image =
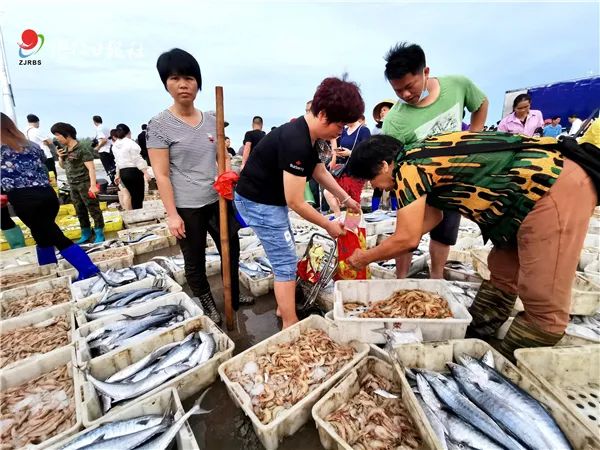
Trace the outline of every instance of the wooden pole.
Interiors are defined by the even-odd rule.
[[[234,321],[232,304],[231,289],[230,250],[229,244],[228,219],[227,200],[219,195],[220,227],[221,255],[222,261],[222,272],[226,325],[228,330],[233,330],[234,326]],[[217,146],[218,174],[220,175],[224,173],[226,169],[226,157],[224,124],[223,87],[217,86],[215,90],[216,96]]]

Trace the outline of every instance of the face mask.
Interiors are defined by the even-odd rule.
[[[419,103],[429,96],[429,92],[427,88],[427,79],[426,79],[424,71],[423,70],[424,81],[424,85],[418,101],[417,103]],[[405,104],[409,104],[401,98],[399,98],[399,102]]]

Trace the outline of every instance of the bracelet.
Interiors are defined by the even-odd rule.
[[[349,194],[345,199],[340,202],[342,203],[340,204],[345,205],[347,201],[351,199],[351,197]]]

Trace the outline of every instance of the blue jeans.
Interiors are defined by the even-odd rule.
[[[294,239],[289,220],[287,206],[277,206],[258,203],[245,198],[235,193],[234,201],[237,211],[247,225],[253,229],[260,241],[272,266],[276,282],[296,281],[297,258]]]

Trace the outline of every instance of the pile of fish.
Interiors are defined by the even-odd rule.
[[[455,298],[467,308],[471,306],[480,287],[480,283],[465,282],[459,281],[448,281],[448,285],[451,292],[453,293]]]
[[[570,335],[576,336],[600,343],[600,313],[597,313],[593,316],[572,316],[571,320],[567,327],[566,333]]]
[[[446,279],[453,280],[457,280],[462,281],[471,280],[476,281],[474,280],[482,279],[474,268],[472,264],[456,261],[450,260],[446,262],[445,267],[444,274]]]
[[[116,403],[136,398],[156,388],[171,379],[206,362],[215,354],[217,345],[211,333],[207,333],[203,331],[199,331],[190,334],[182,340],[164,345],[156,349],[145,357],[117,372],[104,381],[98,380],[86,371],[87,380],[96,388],[102,401],[103,410],[105,414]]]
[[[355,450],[383,449],[417,449],[421,444],[421,439],[400,397],[400,392],[390,380],[368,372],[360,382],[360,390],[346,403],[330,414],[325,418],[334,428],[338,435]]]
[[[165,269],[169,276],[174,277],[175,273],[184,270],[185,264],[183,257],[183,255],[179,254],[181,255],[171,257],[159,256],[154,257],[150,260],[157,264],[164,269]],[[208,262],[208,255],[207,260]]]
[[[91,321],[114,314],[121,313],[133,305],[143,303],[148,301],[169,294],[164,278],[157,277],[153,285],[148,288],[141,288],[131,289],[120,292],[113,292],[109,289],[98,302],[89,308],[85,314],[87,319]]]
[[[101,449],[108,450],[114,449],[165,450],[170,447],[177,434],[191,415],[207,414],[212,412],[199,407],[208,390],[207,388],[189,411],[176,420],[173,413],[169,411],[165,414],[151,414],[107,423],[84,433],[59,448],[59,450],[97,450]]]
[[[407,376],[415,381],[418,398],[431,425],[439,440],[447,449],[468,448],[499,450],[503,449],[516,450],[570,450],[571,446],[553,418],[540,403],[501,374],[495,367],[492,353],[489,352],[480,360],[464,354],[458,357],[459,364],[447,362],[451,374],[445,374],[419,369],[407,370]]]
[[[396,271],[396,259],[389,259],[389,260],[377,262],[375,263],[384,269],[391,271]],[[415,264],[424,254],[424,252],[420,249],[415,249],[412,254],[411,264]]]
[[[253,411],[262,423],[268,424],[280,414],[291,407],[329,378],[353,358],[355,351],[352,346],[336,344],[323,330],[311,329],[305,331],[295,340],[268,348],[265,354],[257,355],[255,360],[248,361],[241,370],[227,371],[228,377],[234,382],[238,382],[252,398]]]
[[[85,339],[90,349],[92,356],[95,357],[109,352],[117,348],[128,345],[149,335],[154,334],[184,320],[185,318],[185,309],[179,305],[166,305],[158,307],[154,310],[148,313],[135,316],[131,315],[126,315],[124,319],[114,321],[90,333]]]
[[[163,236],[160,236],[154,233],[148,232],[146,233],[141,233],[138,235],[134,237],[130,237],[127,239],[123,239],[122,242],[127,245],[135,244],[149,241],[161,238]]]
[[[367,306],[359,303],[345,303],[344,308],[348,317],[371,318],[417,318],[436,319],[449,318],[453,317],[447,301],[437,294],[430,292],[416,289],[414,290],[398,290],[385,300],[374,302]]]
[[[251,278],[254,279],[259,279],[264,278],[272,274],[273,272],[272,266],[267,258],[263,256],[259,256],[247,261],[240,261],[239,266],[239,270],[243,272]]]
[[[16,284],[22,284],[28,281],[33,280],[45,276],[35,272],[31,273],[24,273],[18,274],[20,273],[10,274],[3,274],[0,278],[0,288],[3,289]]]
[[[68,367],[65,365],[22,384],[5,390],[0,397],[0,449],[5,450],[21,448],[28,444],[36,445],[74,426],[76,422],[73,379],[69,374]]]
[[[36,324],[7,331],[3,331],[0,335],[0,368],[36,354],[43,354],[58,348],[69,344],[71,340],[70,335],[71,326],[68,316],[58,316]]]
[[[83,297],[87,297],[101,292],[110,287],[119,287],[133,282],[142,280],[149,276],[159,277],[165,274],[159,266],[153,264],[149,264],[120,269],[110,269],[105,272],[101,272],[92,279],[86,281],[88,285],[84,293]]]
[[[9,302],[2,306],[3,310],[2,313],[5,318],[15,317],[27,312],[40,308],[43,308],[52,306],[67,302],[71,299],[71,293],[69,288],[64,287],[46,291],[40,292]]]
[[[83,244],[79,246],[89,255],[91,255],[111,249],[120,248],[124,248],[125,244],[117,239],[112,239],[99,243],[95,243]],[[57,252],[57,257],[63,258],[61,254]]]

